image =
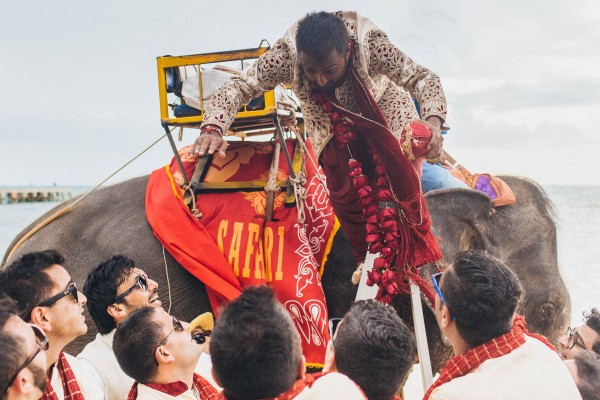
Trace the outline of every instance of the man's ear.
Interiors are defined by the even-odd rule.
[[[18,372],[18,373],[12,387],[19,393],[25,394],[29,394],[33,392],[34,388],[33,380],[33,376],[31,372],[28,368],[25,368]]]
[[[330,339],[328,343],[325,357],[325,361],[324,365],[323,372],[328,372],[337,371],[335,356],[332,339]]]
[[[156,361],[160,364],[168,364],[173,362],[174,360],[174,356],[166,346],[160,345],[155,351],[155,357]]]
[[[450,324],[454,322],[452,319],[450,312],[448,308],[445,304],[442,304],[442,306],[441,311],[440,309],[441,315],[440,328],[447,328]]]
[[[305,377],[306,371],[306,360],[304,355],[301,356],[301,361],[299,365],[298,374],[298,379],[302,379]]]
[[[114,303],[107,307],[107,313],[118,322],[122,321],[127,315],[127,311],[124,305],[120,303]]]
[[[50,313],[46,312],[45,307],[34,307],[30,314],[30,322],[35,324],[39,326],[43,331],[47,333],[51,331],[52,329],[51,321],[51,317]]]

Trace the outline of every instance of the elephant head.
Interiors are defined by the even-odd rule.
[[[533,182],[522,178],[503,177],[515,193],[518,203],[494,208],[489,197],[481,192],[465,189],[449,189],[430,192],[426,196],[434,233],[439,240],[445,260],[450,262],[458,252],[469,249],[485,250],[501,260],[515,272],[521,281],[524,291],[524,296],[517,312],[524,315],[530,331],[543,334],[555,344],[570,320],[570,298],[559,271],[557,256],[556,229],[552,204],[541,187]]]

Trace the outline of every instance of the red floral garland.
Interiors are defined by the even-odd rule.
[[[376,172],[375,188],[372,187],[367,176],[363,172],[361,162],[353,158],[349,160],[350,173],[366,222],[366,239],[369,253],[380,253],[380,257],[375,259],[372,271],[368,272],[367,286],[372,286],[376,284],[379,288],[376,299],[385,303],[390,303],[399,292],[410,293],[410,285],[407,274],[399,269],[408,267],[395,265],[395,261],[398,250],[399,233],[397,203],[393,196],[388,177],[379,157],[371,147],[369,151]],[[352,127],[340,112],[336,111],[334,106],[323,93],[315,92],[314,96],[315,100],[329,116],[331,127],[336,143],[341,147],[347,146],[357,139]],[[412,279],[420,280],[419,275],[411,274]]]

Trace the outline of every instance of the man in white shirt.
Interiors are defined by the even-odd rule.
[[[190,334],[187,323],[183,323],[160,308],[150,307],[143,307],[131,313],[129,317],[118,325],[114,337],[113,350],[122,369],[136,381],[127,397],[128,400],[139,399],[147,400],[156,399],[172,399],[172,398],[209,400],[218,394],[218,390],[205,379],[194,372],[202,352],[206,337],[201,334]]]
[[[121,400],[127,397],[134,381],[120,367],[113,351],[113,340],[116,327],[121,323],[134,311],[146,306],[162,308],[158,293],[158,283],[148,277],[144,271],[136,267],[133,260],[127,257],[118,255],[104,261],[89,273],[82,290],[88,298],[87,308],[98,329],[98,333],[94,341],[88,344],[77,357],[95,368],[100,376],[107,395],[107,400]],[[209,370],[210,358],[204,353],[198,366],[199,371],[204,377]],[[204,348],[208,354],[208,337]]]
[[[561,357],[566,360],[575,358],[578,354],[587,350],[593,351],[600,356],[600,310],[594,308],[588,313],[584,311],[584,324],[574,328],[569,328],[566,335],[560,338],[558,342],[558,352]]]
[[[552,400],[577,399],[581,397],[569,372],[551,344],[543,336],[531,334],[527,331],[523,317],[514,314],[523,292],[516,274],[499,260],[481,250],[470,250],[456,255],[451,265],[442,273],[432,275],[432,283],[436,293],[434,311],[442,333],[449,341],[452,346],[455,356],[448,361],[440,372],[440,376],[425,395],[424,400],[477,399],[499,400],[536,399]]]
[[[300,337],[289,314],[277,300],[272,289],[266,285],[247,287],[238,298],[232,301],[225,307],[216,323],[211,342],[211,352],[213,356],[213,374],[217,382],[223,387],[223,391],[217,399],[222,400],[245,399],[249,400],[262,399],[308,400],[327,399],[362,400],[366,399],[359,387],[346,376],[337,372],[322,374],[305,374],[305,360],[300,348]]]
[[[36,400],[43,394],[46,386],[46,378],[45,369],[47,360],[45,350],[48,346],[48,340],[44,332],[39,327],[25,322],[17,315],[14,300],[3,296],[0,300],[0,346],[2,350],[0,356],[0,389],[3,394],[2,398],[9,400],[17,399]]]
[[[401,319],[393,307],[375,300],[365,300],[354,303],[342,319],[331,319],[329,323],[331,339],[328,344],[324,372],[336,371],[346,375],[359,385],[369,399],[388,400],[395,400],[400,398],[397,394],[401,389],[413,366],[416,348],[414,336],[410,330]]]
[[[46,372],[50,378],[42,398],[75,399],[83,397],[87,400],[94,399],[104,399],[104,394],[95,372],[87,365],[62,351],[66,345],[87,332],[87,328],[83,311],[87,300],[84,294],[80,292],[65,268],[61,266],[65,259],[53,249],[26,254],[12,263],[0,273],[0,293],[10,296],[17,302],[20,317],[24,320],[36,324],[48,335],[49,347],[45,352],[47,357]]]

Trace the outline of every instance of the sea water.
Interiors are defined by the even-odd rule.
[[[574,326],[582,324],[582,312],[587,311],[594,307],[600,308],[600,186],[585,187],[581,186],[546,186],[545,189],[556,207],[558,239],[558,255],[560,268],[562,275],[570,294],[572,305],[571,321]],[[37,218],[58,204],[54,202],[35,203],[0,204],[0,254],[4,254],[10,243],[17,234]]]

